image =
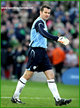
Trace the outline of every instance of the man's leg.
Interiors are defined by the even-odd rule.
[[[20,101],[19,99],[19,95],[21,94],[21,92],[25,85],[28,79],[30,79],[33,74],[33,72],[31,71],[25,70],[24,74],[23,75],[19,80],[15,91],[13,96],[11,100],[13,103],[22,103]],[[19,100],[19,101],[18,101],[18,100]],[[17,102],[16,102],[16,101],[17,101]]]
[[[62,99],[61,98],[58,91],[54,78],[54,75],[53,70],[48,70],[44,72],[47,78],[48,86],[51,92],[52,93],[55,100],[57,106],[65,105],[70,103],[71,101],[71,99],[68,100]]]
[[[58,91],[54,78],[54,75],[52,70],[48,70],[44,72],[47,78],[48,86],[54,97],[57,101],[61,99],[59,94]]]

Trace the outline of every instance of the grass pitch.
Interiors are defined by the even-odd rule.
[[[11,80],[1,80],[1,107],[18,107],[16,108],[20,107],[18,108],[22,107],[20,108],[25,107],[56,107],[55,104],[54,98],[53,97],[47,85],[47,83],[37,82],[32,82],[30,81],[26,83],[26,85],[23,90],[20,96],[20,99],[27,104],[15,104],[10,101],[13,94],[15,90],[17,83],[18,82],[14,82]],[[68,105],[67,106],[63,106],[64,107],[68,107],[70,108],[75,107],[79,107],[79,86],[66,85],[59,83],[58,82],[57,86],[60,94],[62,98],[66,98],[67,99],[72,98],[72,102]],[[62,105],[61,107],[62,108]]]

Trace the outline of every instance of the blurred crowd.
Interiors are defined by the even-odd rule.
[[[2,78],[10,79],[8,78],[15,79],[19,79],[22,74],[24,71],[25,70],[28,58],[27,55],[27,51],[29,46],[30,40],[30,32],[33,21],[39,16],[39,10],[41,5],[46,3],[50,5],[52,9],[51,14],[51,16],[49,20],[46,21],[49,32],[50,33],[56,36],[63,36],[67,37],[70,41],[70,44],[66,46],[63,45],[59,43],[53,42],[52,40],[48,40],[48,48],[47,52],[51,62],[54,67],[56,72],[59,72],[60,76],[62,74],[61,70],[64,68],[78,67],[79,65],[79,2],[77,1],[35,1],[1,1],[1,7],[28,7],[28,9],[1,9],[1,72]]]

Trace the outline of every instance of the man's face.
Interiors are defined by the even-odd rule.
[[[50,14],[51,10],[47,8],[44,8],[43,11],[40,11],[40,16],[43,18],[41,19],[47,20],[50,16]]]

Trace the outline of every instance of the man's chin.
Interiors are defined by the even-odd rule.
[[[45,20],[48,20],[48,18],[45,18]]]

